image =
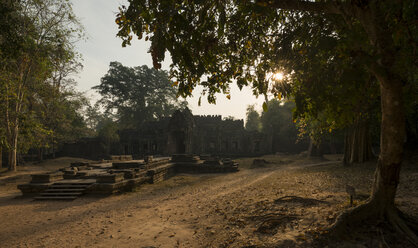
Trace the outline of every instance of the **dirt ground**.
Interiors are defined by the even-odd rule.
[[[30,198],[19,197],[20,193],[16,188],[16,184],[28,181],[31,173],[52,170],[65,166],[78,159],[62,158],[22,168],[18,175],[0,173],[0,247],[182,247],[359,247],[412,247],[405,239],[397,236],[382,223],[374,227],[347,234],[347,240],[331,241],[324,240],[318,241],[317,235],[324,232],[340,212],[349,207],[349,198],[345,191],[346,183],[354,186],[357,194],[354,203],[359,204],[367,198],[372,181],[375,163],[346,167],[342,166],[338,156],[329,156],[324,159],[308,159],[297,156],[281,155],[263,156],[268,163],[265,167],[250,169],[252,159],[238,159],[241,169],[238,173],[193,175],[181,174],[159,184],[142,186],[137,191],[108,197],[84,196],[73,201],[35,201]],[[405,212],[418,218],[418,165],[412,160],[403,165],[396,203]]]

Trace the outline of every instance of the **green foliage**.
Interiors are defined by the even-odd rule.
[[[0,5],[0,60],[0,112],[1,116],[0,129],[4,136],[2,143],[7,149],[13,153],[18,149],[22,153],[30,147],[46,147],[60,140],[67,140],[70,135],[81,134],[75,127],[83,125],[81,117],[77,112],[78,105],[67,89],[72,82],[68,79],[69,75],[79,70],[81,66],[78,61],[79,55],[74,52],[74,42],[82,36],[82,28],[72,13],[71,3],[67,0],[60,1],[48,0],[5,1]],[[11,167],[15,166],[12,160]]]
[[[87,127],[83,117],[80,111],[87,103],[87,99],[81,94],[72,88],[67,88],[61,87],[61,89],[58,93],[54,86],[49,85],[49,87],[43,90],[42,100],[38,107],[38,116],[42,116],[41,122],[51,133],[44,145],[49,146],[69,142],[73,142],[79,139],[79,138],[91,135]]]
[[[102,112],[101,114],[100,107],[100,103],[96,102],[93,106],[89,104],[86,107],[84,116],[87,127],[88,128],[93,132],[93,135],[97,135],[99,130],[100,125],[106,118]]]
[[[286,18],[285,14],[269,7],[264,7],[248,1],[226,1],[222,2],[212,1],[144,1],[129,1],[129,8],[122,7],[115,22],[120,26],[118,36],[123,39],[123,46],[130,44],[134,34],[140,39],[144,37],[152,42],[150,51],[153,58],[155,68],[160,68],[166,51],[170,52],[173,62],[169,75],[178,82],[180,96],[190,96],[194,88],[199,84],[205,87],[203,94],[207,94],[208,101],[212,103],[216,100],[215,93],[222,92],[226,94],[230,93],[229,84],[235,80],[240,88],[250,84],[255,95],[266,93],[268,88],[266,72],[279,70],[279,65],[270,57],[275,41],[281,34],[281,27]],[[202,75],[206,78],[201,81]]]
[[[111,62],[109,71],[101,80],[101,84],[94,87],[102,96],[99,102],[105,107],[107,113],[115,116],[121,126],[125,128],[135,128],[148,121],[164,118],[169,116],[177,109],[186,107],[186,102],[181,102],[177,99],[175,86],[168,78],[167,72],[161,71],[145,66],[136,67],[132,68],[124,66],[118,62]]]
[[[292,114],[295,107],[294,103],[290,101],[283,102],[276,99],[274,99],[268,102],[268,112],[263,112],[261,117],[262,129],[263,132],[272,136],[282,144],[294,145],[297,141],[298,134],[293,119]]]
[[[336,129],[345,129],[360,119],[367,120],[375,117],[379,110],[379,92],[378,83],[367,70],[361,57],[350,56],[347,46],[358,43],[359,49],[370,50],[363,33],[359,32],[358,24],[353,24],[352,30],[341,29],[343,23],[332,18],[322,19],[315,15],[306,15],[302,16],[294,16],[288,20],[292,28],[287,29],[286,34],[292,37],[297,45],[290,49],[279,52],[278,56],[285,56],[289,59],[282,61],[283,66],[293,69],[292,76],[292,86],[289,93],[295,97],[296,109],[295,116],[299,118],[300,130],[318,142],[321,135],[327,134]],[[307,41],[306,36],[311,37]]]
[[[229,94],[229,84],[235,81],[239,87],[250,85],[256,95],[271,92],[277,97],[293,95],[297,106],[296,116],[305,112],[313,116],[319,114],[323,105],[327,109],[326,114],[341,126],[349,125],[357,113],[366,114],[373,108],[378,99],[377,84],[370,71],[383,52],[367,24],[373,25],[358,19],[357,12],[362,10],[356,1],[346,1],[337,6],[330,2],[317,5],[306,1],[183,1],[166,0],[162,1],[130,0],[128,7],[122,6],[116,20],[119,27],[118,36],[123,39],[123,46],[129,45],[135,35],[140,39],[144,38],[151,41],[150,51],[156,68],[160,67],[166,51],[170,52],[173,63],[169,74],[178,81],[179,93],[183,96],[190,96],[194,88],[198,85],[204,86],[209,102],[216,102],[215,94],[219,92]],[[416,76],[415,56],[417,36],[415,21],[417,12],[410,10],[416,8],[413,0],[409,0],[397,5],[390,1],[369,2],[369,7],[385,16],[384,20],[376,20],[387,26],[396,50],[393,55],[396,64],[391,70],[404,81],[410,83]],[[283,72],[289,76],[279,82],[273,82],[267,75],[278,71]],[[296,11],[300,8],[307,11]]]
[[[112,143],[118,142],[120,137],[119,138],[118,131],[118,125],[112,120],[108,118],[107,119],[103,119],[98,125],[98,136],[101,142],[101,146],[108,152],[109,152],[112,146]]]
[[[246,122],[245,126],[246,130],[251,131],[261,131],[262,126],[261,124],[260,117],[259,113],[255,110],[255,106],[254,105],[250,105],[247,107],[246,118]]]
[[[135,35],[140,39],[144,38],[151,41],[150,51],[156,68],[160,67],[167,50],[172,58],[170,74],[178,83],[180,96],[190,96],[197,85],[202,85],[210,103],[216,102],[215,94],[221,92],[229,95],[229,84],[236,82],[239,87],[250,85],[255,95],[271,93],[277,98],[286,97],[294,99],[296,106],[295,116],[306,125],[317,121],[310,127],[305,126],[305,131],[314,132],[309,135],[314,136],[337,129],[344,129],[357,122],[380,120],[379,85],[388,84],[392,81],[401,82],[406,89],[417,82],[418,68],[416,64],[416,46],[418,39],[416,4],[414,0],[395,2],[390,0],[354,1],[309,1],[298,0],[290,1],[199,1],[195,0],[189,1],[166,0],[160,1],[130,0],[128,7],[122,6],[116,19],[119,29],[118,35],[123,41],[122,46],[129,45]],[[412,92],[412,97],[405,95],[408,116],[414,115],[416,92]],[[268,75],[279,71],[287,75],[282,81],[271,80]],[[408,117],[408,128],[412,126],[414,118]],[[268,112],[267,103],[262,108]]]

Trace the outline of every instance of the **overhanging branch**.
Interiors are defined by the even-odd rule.
[[[327,2],[316,2],[300,0],[273,0],[271,4],[269,1],[269,5],[276,8],[286,10],[316,12],[334,14],[342,14],[338,6],[344,3],[338,3],[329,1]],[[263,2],[265,1],[261,1],[259,2]]]

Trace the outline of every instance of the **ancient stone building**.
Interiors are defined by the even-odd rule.
[[[232,156],[255,155],[271,153],[271,139],[265,135],[257,132],[250,132],[245,130],[243,120],[223,120],[220,115],[212,116],[194,116],[187,107],[184,111],[176,111],[171,118],[162,120],[157,122],[148,123],[139,130],[125,130],[120,132],[120,143],[124,148],[122,153],[142,156],[145,155],[168,155],[181,153],[196,154],[205,154],[225,156]]]
[[[95,159],[104,158],[112,154],[127,154],[131,155],[135,158],[141,158],[146,155],[158,155],[165,156],[175,154],[188,153],[186,154],[229,156],[253,156],[271,153],[272,141],[270,136],[257,132],[251,132],[244,129],[244,124],[243,120],[223,120],[220,115],[212,116],[199,116],[193,115],[187,107],[185,110],[175,112],[171,117],[156,121],[146,123],[136,130],[128,129],[119,131],[120,142],[114,143],[107,147],[101,144],[100,140],[92,138],[82,140],[74,144],[66,144],[59,155],[68,156],[76,156]]]

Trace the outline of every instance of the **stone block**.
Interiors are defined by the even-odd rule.
[[[63,179],[63,174],[62,172],[58,172],[58,173],[37,174],[31,175],[32,179],[31,178],[31,183],[49,183]]]
[[[99,183],[116,183],[124,180],[124,173],[116,173],[112,174],[106,174],[97,176],[96,182]]]
[[[110,158],[110,160],[115,161],[128,161],[132,160],[132,155],[111,155]]]
[[[128,162],[113,162],[112,164],[112,168],[117,169],[123,169],[140,168],[144,168],[145,164],[145,163],[137,161],[130,161]]]
[[[153,161],[153,156],[145,156],[144,159],[145,162],[148,163]]]
[[[23,196],[32,196],[36,194],[38,194],[46,190],[50,185],[50,183],[40,183],[34,184],[28,183],[30,184],[22,184],[17,186],[18,189],[22,192]]]
[[[217,157],[207,157],[204,162],[203,164],[206,165],[222,165],[222,164],[221,160]]]
[[[173,164],[166,164],[147,171],[147,177],[148,175],[151,179],[151,183],[155,183],[160,182],[166,180],[175,174],[175,165]]]
[[[136,177],[137,171],[134,170],[136,169],[121,169],[119,170],[111,170],[113,174],[114,173],[122,173],[124,174],[124,178],[127,179],[131,179]]]
[[[201,159],[197,156],[190,154],[173,154],[172,157],[172,162],[196,162],[200,160]]]
[[[83,166],[88,167],[90,164],[87,162],[74,162],[69,164],[71,165],[69,166],[74,167],[79,167]]]

